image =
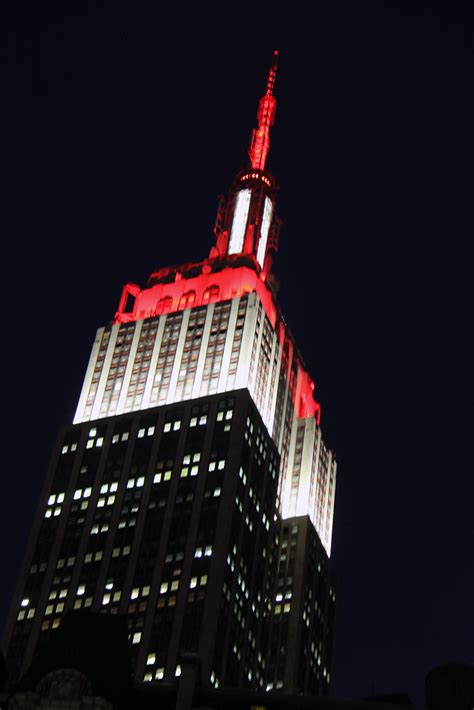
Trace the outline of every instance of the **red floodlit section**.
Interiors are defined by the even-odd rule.
[[[272,326],[276,327],[277,317],[277,310],[271,293],[258,273],[248,266],[227,266],[214,272],[209,268],[211,259],[199,264],[185,264],[172,274],[173,281],[155,284],[143,289],[136,285],[128,283],[123,288],[118,310],[115,316],[115,323],[130,322],[167,313],[180,311],[186,308],[200,306],[213,302],[220,302],[239,297],[247,293],[257,292]],[[183,271],[193,272],[200,271],[197,275],[183,278]],[[131,296],[134,300],[131,310],[126,310]]]
[[[249,152],[249,156],[252,168],[264,171],[267,156],[270,145],[270,128],[274,123],[277,103],[273,93],[276,76],[278,61],[278,51],[275,50],[272,64],[270,68],[267,83],[267,87],[265,95],[260,99],[257,114],[258,124],[258,128],[253,130]]]

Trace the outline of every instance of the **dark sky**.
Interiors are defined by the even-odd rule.
[[[279,13],[273,5],[222,4],[211,11],[199,3],[173,10],[161,3],[115,2],[15,3],[3,9],[1,47],[1,137],[3,289],[3,408],[0,627],[4,621],[51,448],[59,426],[72,420],[96,328],[112,319],[124,281],[143,283],[154,267],[204,258],[210,248],[218,194],[227,191],[237,170],[245,164],[248,143],[272,50],[278,46],[281,57],[276,93],[279,102],[268,165],[280,183],[278,210],[284,222],[275,268],[281,280],[280,302],[317,387],[325,439],[337,454],[339,463],[333,553],[340,583],[334,693],[351,697],[404,689],[420,701],[425,673],[436,664],[450,660],[473,661],[473,504],[474,498],[472,313],[473,309],[474,11],[458,3],[320,2]]]

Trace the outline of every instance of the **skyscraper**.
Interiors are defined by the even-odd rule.
[[[274,92],[277,64],[275,52],[251,141],[248,167],[237,175],[226,200],[221,200],[214,229],[215,244],[206,260],[153,271],[145,287],[126,283],[113,322],[97,330],[73,424],[63,428],[54,449],[5,633],[7,660],[14,678],[19,676],[68,610],[87,609],[127,615],[135,676],[146,681],[170,680],[180,673],[180,655],[188,650],[200,654],[204,683],[305,692],[327,692],[330,682],[335,594],[330,558],[337,462],[321,437],[319,405],[313,397],[314,387],[277,302],[272,257],[277,248],[280,223],[275,214],[276,181],[265,168],[276,107]]]

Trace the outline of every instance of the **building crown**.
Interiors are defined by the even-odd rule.
[[[266,161],[270,146],[270,130],[275,120],[277,102],[273,93],[275,84],[279,51],[275,50],[267,79],[266,92],[260,99],[257,112],[258,127],[252,130],[249,152],[250,165],[238,174],[227,201],[221,198],[215,227],[216,243],[209,256],[222,258],[226,256],[243,255],[250,257],[264,278],[271,273],[271,253],[276,250],[278,241],[279,221],[275,216],[275,200],[276,184],[274,178],[265,168]]]

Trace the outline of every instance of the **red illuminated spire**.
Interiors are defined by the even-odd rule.
[[[265,164],[270,145],[270,128],[274,123],[277,103],[273,93],[278,62],[278,51],[275,49],[272,63],[268,76],[266,94],[260,98],[257,115],[258,123],[258,128],[253,130],[249,152],[249,156],[252,168],[263,170],[265,169]]]

